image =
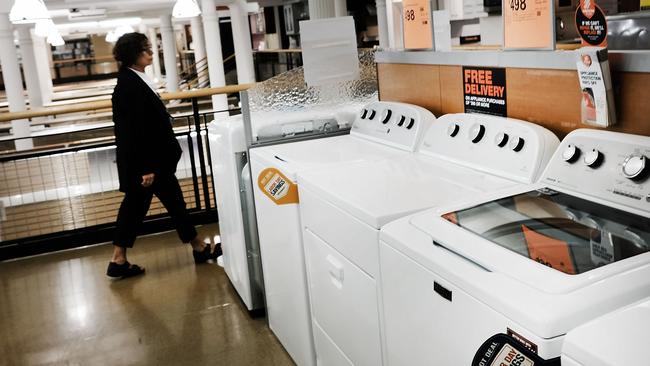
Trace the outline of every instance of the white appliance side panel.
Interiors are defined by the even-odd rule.
[[[310,295],[314,320],[341,351],[357,366],[377,366],[382,364],[379,321],[376,282],[360,269],[315,235],[307,228],[304,232],[304,241],[310,285]],[[317,348],[316,353],[320,355],[321,349]]]
[[[223,254],[224,269],[228,277],[248,309],[252,310],[252,299],[248,267],[248,262],[243,223],[240,198],[239,174],[236,161],[237,155],[232,151],[233,145],[237,143],[235,138],[226,127],[210,130],[209,135],[211,159],[213,163],[213,175],[219,220],[219,225]]]
[[[299,190],[302,224],[321,238],[372,277],[375,278],[378,272],[378,251],[377,246],[379,232],[323,199],[312,191],[299,186]]]
[[[387,364],[392,366],[407,365],[470,365],[477,350],[491,336],[500,333],[506,333],[508,327],[521,334],[538,346],[540,355],[549,358],[546,352],[553,347],[552,343],[559,342],[562,336],[551,341],[532,336],[527,332],[523,332],[505,317],[461,290],[445,279],[423,267],[384,243],[380,241],[381,279],[384,327],[386,342]],[[434,281],[451,292],[451,302],[434,291]],[[559,357],[558,353],[552,357]]]
[[[298,365],[315,365],[315,354],[312,336],[312,329],[302,237],[298,204],[278,205],[260,191],[257,185],[257,178],[262,170],[271,167],[254,158],[251,161],[257,222],[264,279],[266,301],[269,326],[287,351]],[[283,172],[288,177],[292,177],[287,172]]]
[[[316,322],[314,322],[314,338],[316,346],[318,350],[317,361],[317,366],[352,366],[354,365],[332,341]]]
[[[564,366],[607,366],[609,365],[599,364],[595,364],[585,365],[577,362],[568,356],[562,355],[561,358],[561,365]]]

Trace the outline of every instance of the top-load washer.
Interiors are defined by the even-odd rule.
[[[647,333],[650,328],[650,298],[639,302],[596,319],[567,332],[562,350],[561,361],[561,366],[606,366],[629,365],[644,365],[649,363],[648,338]]]
[[[390,365],[479,365],[498,365],[516,359],[524,361],[539,358],[534,364],[558,364],[565,333],[579,325],[650,295],[650,191],[647,157],[650,153],[650,138],[596,130],[575,130],[564,139],[538,183],[516,188],[480,199],[432,209],[401,219],[382,228],[380,246],[382,293],[388,361]]]
[[[300,365],[316,365],[314,350],[301,229],[299,217],[299,199],[296,185],[301,183],[296,178],[297,172],[328,166],[354,162],[366,162],[383,160],[410,154],[421,140],[425,131],[436,120],[432,113],[418,106],[391,102],[372,102],[364,107],[355,119],[349,135],[254,148],[250,149],[251,170],[254,183],[254,195],[269,326],[296,363]]]
[[[263,284],[260,259],[251,182],[249,175],[247,145],[243,118],[242,114],[218,118],[209,124],[208,134],[212,165],[212,177],[214,182],[219,220],[220,235],[223,246],[223,263],[225,272],[249,311],[262,309],[264,305]],[[317,107],[295,111],[281,111],[253,112],[251,116],[251,138],[256,141],[275,141],[279,143],[292,138],[306,135],[312,138],[329,137],[329,132],[341,129],[349,129],[352,122],[363,105],[359,103],[354,103],[335,111],[330,108]]]
[[[558,144],[558,139],[549,131],[537,125],[513,119],[478,114],[450,114],[439,117],[427,133],[416,153],[398,158],[374,162],[349,163],[342,166],[299,172],[301,209],[315,340],[317,357],[321,365],[381,365],[383,361],[377,282],[379,278],[379,229],[390,221],[417,211],[466,197],[471,197],[531,182],[536,179]]]

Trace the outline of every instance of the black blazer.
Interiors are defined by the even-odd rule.
[[[133,70],[123,67],[118,74],[117,83],[112,95],[112,109],[116,142],[116,153],[120,190],[124,192],[141,185],[143,175],[152,173],[156,174],[175,173],[177,164],[180,159],[182,151],[174,135],[169,115],[164,105],[158,96]]]

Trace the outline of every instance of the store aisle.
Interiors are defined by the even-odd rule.
[[[147,273],[143,276],[115,282],[108,280],[104,273],[111,250],[110,244],[8,262],[0,264],[0,365],[292,365],[291,360],[267,327],[265,318],[251,319],[240,303],[223,270],[215,264],[194,265],[190,249],[179,244],[175,231],[139,238],[135,248],[129,252],[129,261],[146,266]],[[199,227],[199,234],[211,239],[218,232],[217,225]]]

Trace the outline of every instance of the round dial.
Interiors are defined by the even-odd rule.
[[[485,133],[485,127],[481,124],[476,123],[472,126],[470,130],[469,135],[470,140],[474,143],[478,143],[483,137]]]
[[[361,115],[361,119],[365,119],[368,113],[368,110],[364,108],[363,110],[362,108]]]
[[[415,124],[415,122],[414,118],[410,118],[410,120],[406,128],[410,130]]]
[[[574,145],[573,144],[569,144],[564,150],[562,154],[562,157],[564,161],[571,163],[575,162],[579,157],[581,153],[580,149]]]
[[[372,118],[373,120],[376,114],[376,111],[374,109],[370,109],[372,110],[369,110],[369,114],[370,113],[368,117],[368,118],[372,120]]]
[[[593,150],[587,152],[585,155],[583,160],[586,165],[590,167],[595,169],[596,168],[602,163],[603,157],[602,153],[599,150],[595,149],[591,149]]]
[[[647,163],[647,158],[643,155],[638,155],[634,154],[627,157],[624,161],[622,167],[622,171],[624,176],[630,179],[637,179],[641,178],[645,176],[648,170]]]
[[[507,143],[509,138],[509,135],[503,132],[501,132],[496,135],[495,142],[498,147],[502,147],[506,146]]]
[[[513,137],[509,145],[509,146],[513,151],[518,152],[522,150],[525,144],[525,140],[523,138],[519,137]]]
[[[447,131],[448,135],[451,137],[455,137],[458,133],[460,131],[460,127],[459,125],[455,123],[452,123],[448,126]]]
[[[399,127],[403,126],[404,123],[406,119],[406,117],[402,115],[400,118],[400,121],[399,119],[398,125]]]
[[[387,124],[389,121],[392,115],[392,111],[389,109],[385,109],[382,113],[381,120],[383,124]]]

